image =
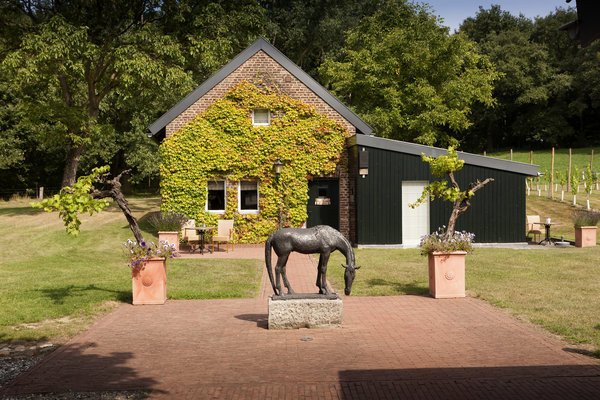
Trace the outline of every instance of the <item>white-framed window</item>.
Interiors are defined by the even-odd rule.
[[[226,188],[224,180],[217,180],[215,181],[209,181],[207,185],[208,195],[207,193],[206,211],[213,212],[225,212],[226,196]]]
[[[257,181],[239,181],[238,200],[238,211],[241,213],[257,213],[259,210],[258,202],[259,200],[259,192],[258,188],[259,186]]]
[[[258,126],[266,126],[270,125],[270,111],[267,109],[254,109],[252,113],[252,121],[253,125]]]

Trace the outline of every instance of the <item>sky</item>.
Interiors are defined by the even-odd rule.
[[[529,18],[533,18],[537,16],[544,16],[558,7],[566,8],[570,6],[575,7],[575,2],[574,0],[567,4],[565,0],[478,0],[474,1],[464,0],[414,0],[414,2],[422,2],[429,3],[432,7],[435,14],[444,18],[444,24],[450,27],[452,32],[458,28],[464,19],[471,16],[475,16],[480,6],[488,10],[492,4],[496,4],[500,5],[502,9],[508,11],[512,14],[519,15],[520,12]]]

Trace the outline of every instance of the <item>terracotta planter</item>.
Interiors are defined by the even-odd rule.
[[[468,253],[464,251],[458,251],[449,253],[443,252],[434,252],[429,254],[429,289],[430,295],[436,298],[450,298],[465,297],[465,255]]]
[[[151,258],[140,267],[132,269],[132,285],[133,305],[154,304],[164,304],[166,301],[166,259],[162,257],[160,258]]]
[[[582,226],[580,227],[575,227],[575,247],[587,247],[596,246],[596,234],[597,226]]]
[[[179,252],[179,242],[180,232],[178,231],[160,231],[159,233],[158,231],[159,241],[166,241],[170,244],[169,245],[173,244],[175,245],[175,249]]]

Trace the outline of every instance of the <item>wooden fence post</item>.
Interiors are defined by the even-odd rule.
[[[530,164],[533,164],[533,150],[531,150],[530,153]]]
[[[570,186],[571,176],[572,157],[572,150],[573,149],[569,148],[569,157],[568,172],[567,181],[568,179],[567,186],[568,190],[570,190],[571,184]]]
[[[513,150],[511,147],[510,152],[510,160],[513,161]]]
[[[553,146],[552,148],[551,166],[551,170],[550,189],[550,196],[549,196],[552,200],[554,197],[554,166],[555,154],[555,150]]]

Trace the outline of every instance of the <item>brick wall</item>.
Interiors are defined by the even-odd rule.
[[[281,92],[291,97],[312,105],[322,114],[341,123],[348,131],[350,136],[356,135],[356,128],[288,71],[263,51],[259,51],[214,87],[166,126],[166,137],[171,136],[189,122],[198,114],[204,111],[216,100],[224,96],[227,91],[237,84],[244,80],[251,81],[262,81],[265,85],[278,87]],[[355,238],[354,183],[348,171],[348,155],[345,149],[341,161],[334,175],[339,179],[340,195],[340,232],[353,243]]]

